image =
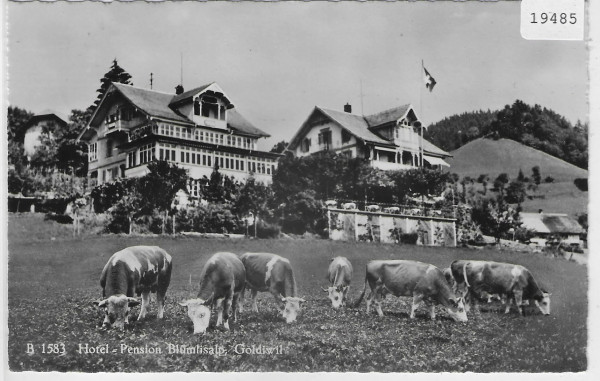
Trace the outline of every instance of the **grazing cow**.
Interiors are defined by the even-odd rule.
[[[379,316],[384,316],[381,307],[381,297],[389,293],[395,296],[413,296],[410,318],[414,318],[416,309],[424,301],[431,306],[430,315],[431,319],[435,319],[435,304],[440,304],[444,306],[450,317],[456,321],[466,322],[467,318],[462,298],[457,298],[446,280],[442,271],[432,265],[416,261],[402,260],[373,260],[366,265],[365,287],[354,306],[357,307],[363,299],[368,283],[371,291],[367,299],[367,313],[371,312],[370,307],[374,301],[376,310]]]
[[[353,273],[353,268],[349,260],[344,257],[339,256],[331,259],[328,269],[328,279],[331,285],[328,289],[323,288],[321,289],[329,294],[328,296],[332,303],[334,309],[344,306],[346,302],[347,294]]]
[[[187,306],[187,312],[194,325],[194,334],[204,334],[209,324],[211,313],[211,307],[215,304],[218,310],[217,326],[223,325],[224,329],[229,330],[229,323],[230,310],[233,309],[233,320],[236,321],[239,304],[239,298],[245,288],[246,276],[245,267],[239,258],[234,254],[226,252],[218,252],[212,256],[205,264],[200,274],[200,288],[196,298],[187,300],[179,303],[182,306]]]
[[[400,212],[400,208],[398,207],[387,207],[383,209],[383,211],[384,213],[397,214]]]
[[[269,292],[273,295],[280,306],[284,305],[281,314],[288,324],[295,321],[301,308],[300,304],[306,301],[296,296],[296,284],[292,269],[289,260],[278,255],[267,253],[245,253],[240,258],[246,269],[246,281],[247,287],[251,290],[252,302],[252,310],[258,313],[257,302],[256,300],[258,292]]]
[[[523,300],[532,300],[544,316],[550,314],[550,294],[540,288],[529,270],[522,266],[513,264],[483,261],[457,260],[451,264],[452,273],[457,282],[457,287],[464,295],[469,294],[478,311],[478,298],[486,298],[491,299],[492,295],[506,296],[507,300],[505,314],[510,312],[510,303],[513,299],[521,316]]]
[[[346,203],[342,204],[342,208],[346,210],[356,210],[357,208],[355,203],[351,202],[350,203]]]
[[[123,329],[128,322],[129,307],[139,304],[139,299],[134,297],[134,294],[141,295],[141,309],[137,321],[145,317],[150,300],[150,293],[157,293],[158,315],[159,319],[163,318],[165,295],[170,282],[172,267],[172,258],[166,251],[156,246],[134,246],[122,250],[112,255],[103,269],[100,280],[100,284],[103,289],[103,300],[95,301],[96,306],[104,308],[105,316],[103,323],[103,328],[109,328],[113,325],[119,329]]]
[[[456,281],[453,276],[452,273],[451,268],[444,268],[443,273],[446,280],[454,292],[456,293],[457,289],[456,288]]]
[[[380,211],[380,206],[378,205],[370,205],[366,206],[366,211],[371,212],[376,212]]]

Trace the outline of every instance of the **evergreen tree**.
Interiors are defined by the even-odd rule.
[[[130,85],[134,84],[129,80],[132,78],[130,74],[125,71],[122,67],[118,65],[116,58],[115,57],[112,64],[110,69],[104,76],[100,81],[102,86],[97,90],[98,95],[96,100],[93,105],[88,108],[91,112],[95,111],[104,95],[108,89],[111,83],[121,83]]]

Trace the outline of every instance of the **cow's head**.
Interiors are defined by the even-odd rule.
[[[296,297],[284,297],[280,295],[280,298],[283,303],[285,303],[284,309],[280,312],[288,324],[295,321],[301,309],[301,303],[304,303],[306,301],[302,298]]]
[[[347,290],[348,286],[339,285],[338,287],[331,286],[326,289],[322,288],[324,292],[328,292],[328,298],[331,300],[333,309],[337,309],[345,304],[344,296]]]
[[[118,329],[123,330],[125,325],[128,324],[128,316],[130,307],[137,305],[140,303],[139,299],[120,294],[122,295],[113,295],[106,299],[92,302],[96,305],[104,310],[105,316],[102,324],[103,328],[110,328],[114,326]]]
[[[465,309],[464,299],[461,297],[457,298],[453,298],[449,299],[449,306],[446,307],[447,312],[453,320],[461,322],[466,322],[468,321]]]
[[[209,325],[211,313],[209,306],[210,302],[199,298],[191,299],[178,303],[182,306],[186,306],[188,315],[192,321],[194,326],[194,334],[204,334]]]
[[[542,292],[542,294],[540,298],[535,300],[535,302],[537,306],[543,315],[550,315],[550,299],[551,293],[546,292]]]

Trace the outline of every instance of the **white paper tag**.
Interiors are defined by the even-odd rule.
[[[584,0],[522,0],[521,9],[521,36],[526,39],[531,40],[583,40],[584,36],[585,10]]]

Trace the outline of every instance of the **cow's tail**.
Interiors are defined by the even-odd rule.
[[[365,282],[364,287],[362,292],[358,298],[351,306],[352,308],[356,308],[359,306],[363,299],[366,292],[366,291],[368,280],[367,276],[365,276]]]
[[[465,283],[467,287],[470,287],[470,285],[468,281],[467,276],[466,268],[468,264],[468,262],[465,262],[464,266],[463,264],[463,276]]]

